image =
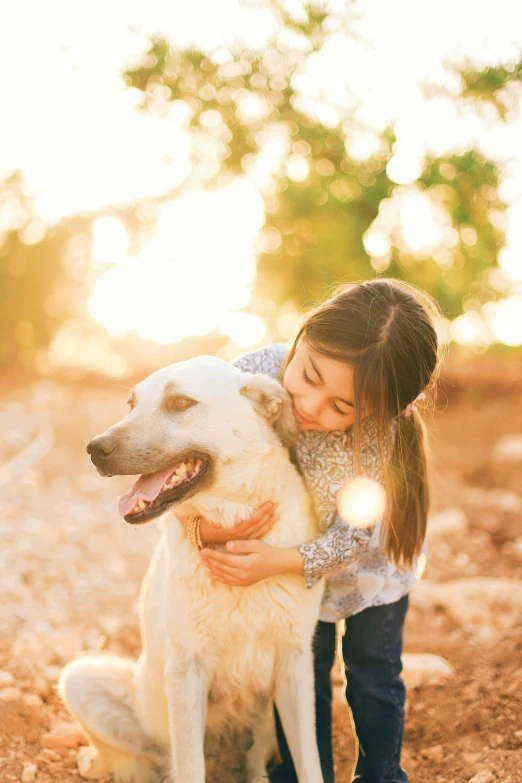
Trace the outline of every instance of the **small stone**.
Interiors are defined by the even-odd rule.
[[[404,667],[402,675],[407,688],[414,689],[424,685],[436,685],[441,683],[453,676],[456,672],[453,668],[445,659],[440,656],[427,653],[419,654],[405,653],[402,657],[403,667]]]
[[[87,779],[98,779],[103,777],[108,774],[108,768],[101,759],[96,749],[91,746],[79,748],[77,756],[77,765],[80,776]]]
[[[4,670],[0,670],[0,687],[8,686],[13,684],[15,680],[13,675],[9,672]]]
[[[76,748],[82,744],[87,744],[88,740],[79,724],[73,723],[59,722],[52,727],[51,731],[45,734],[40,738],[40,742],[43,747],[50,748]]]
[[[437,745],[430,748],[421,751],[421,755],[425,758],[432,761],[443,761],[444,757],[444,749],[442,745]]]
[[[21,776],[21,780],[24,783],[35,780],[37,769],[37,765],[33,763],[24,763],[23,771]]]
[[[462,753],[462,759],[466,764],[473,765],[479,762],[483,755],[481,752],[477,752],[473,753],[472,752],[468,753]]]
[[[476,681],[473,681],[463,688],[461,692],[463,697],[468,700],[474,700],[478,698],[481,690],[482,684]]]
[[[457,507],[451,507],[439,513],[429,517],[427,530],[428,538],[432,538],[436,536],[455,535],[467,532],[469,525],[467,517],[463,510]]]
[[[37,756],[37,760],[46,761],[46,762],[53,761],[59,761],[61,758],[60,754],[53,750],[47,748],[43,748]]]
[[[499,509],[504,511],[518,514],[522,512],[522,497],[516,493],[501,489],[493,489],[487,492],[486,499],[487,504],[494,506]]]
[[[511,555],[522,558],[522,537],[519,537],[514,540],[507,542],[503,545],[502,550],[503,553]]]
[[[522,434],[507,434],[500,438],[496,444],[493,453],[493,460],[501,462],[516,462],[522,460]]]
[[[478,773],[472,778],[469,781],[469,783],[490,783],[495,780],[495,776],[493,772],[484,770]]]
[[[57,682],[60,676],[63,667],[56,665],[49,665],[45,667],[44,674],[49,683]]]
[[[35,693],[41,697],[44,698],[50,695],[52,691],[49,681],[44,677],[37,677],[34,682],[32,687]]]
[[[35,707],[42,706],[43,702],[42,698],[36,694],[27,694],[23,696],[24,703],[28,706]]]
[[[5,701],[14,701],[19,699],[22,697],[22,693],[19,688],[15,687],[7,687],[0,689],[0,700]]]
[[[490,747],[493,748],[497,748],[503,743],[504,739],[503,735],[499,733],[490,736],[488,742]]]

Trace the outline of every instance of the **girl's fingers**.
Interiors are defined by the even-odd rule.
[[[279,519],[279,515],[276,514],[272,515],[265,521],[253,530],[250,535],[250,538],[260,538],[268,533],[273,526]]]
[[[240,578],[240,575],[235,568],[225,566],[217,565],[212,567],[210,570],[212,574],[218,577],[228,579],[226,578],[237,580]]]
[[[238,565],[237,560],[240,555],[223,552],[216,550],[206,550],[200,553],[200,557],[205,566],[224,565],[231,567],[235,567]]]
[[[249,525],[258,523],[261,520],[266,516],[269,515],[275,511],[278,505],[271,502],[268,502],[263,504],[255,510],[250,518],[236,524],[236,527],[248,528]]]
[[[219,551],[212,550],[200,558],[203,565],[215,573],[221,573],[237,577],[242,576],[244,565],[244,556],[240,555],[219,552]]]
[[[258,519],[254,521],[253,519],[248,522],[247,528],[245,531],[247,538],[251,538],[255,537],[254,533],[260,529],[265,527],[271,521],[275,514],[275,509],[271,509],[266,512]]]
[[[230,580],[231,581],[221,578],[219,578],[213,574],[211,574],[211,578],[215,581],[232,586],[242,586],[238,581]]]

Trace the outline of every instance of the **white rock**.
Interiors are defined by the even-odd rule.
[[[516,493],[500,488],[495,488],[488,491],[479,487],[469,487],[463,489],[461,494],[463,501],[473,506],[488,507],[492,507],[501,510],[516,513],[522,512],[522,497]]]
[[[402,675],[407,688],[414,689],[424,685],[436,685],[441,683],[452,677],[455,673],[454,669],[445,659],[440,656],[432,654],[416,654],[406,653],[402,655],[403,670]]]
[[[486,496],[486,503],[507,512],[520,513],[522,512],[522,497],[514,492],[502,489],[491,489]]]
[[[35,679],[32,687],[36,694],[44,698],[50,695],[52,691],[51,686],[49,682],[45,677],[40,676]]]
[[[14,701],[19,699],[23,696],[19,688],[13,687],[7,687],[0,689],[0,701]]]
[[[23,696],[24,703],[28,706],[35,707],[42,706],[43,702],[42,698],[36,694],[27,694]]]
[[[12,685],[15,680],[13,675],[9,672],[4,670],[0,670],[0,687]]]
[[[522,461],[522,434],[514,433],[505,435],[498,440],[494,448],[493,455],[493,459],[497,461],[504,462],[508,461],[513,462],[518,461]]]
[[[427,749],[421,750],[421,755],[429,760],[436,761],[443,761],[444,757],[444,750],[441,744],[434,746]]]
[[[502,552],[522,558],[522,536],[512,541],[506,543],[502,548]]]
[[[429,517],[427,530],[428,538],[445,535],[457,535],[466,532],[470,526],[466,515],[459,507],[451,507],[446,509],[438,514]]]
[[[33,763],[24,763],[23,771],[21,776],[21,780],[24,783],[35,780],[36,776],[37,769],[37,765]]]
[[[522,581],[508,578],[503,579],[474,577],[460,579],[441,584],[426,582],[417,585],[411,594],[412,606],[425,611],[437,606],[443,608],[456,622],[469,631],[473,631],[482,626],[491,629],[491,638],[494,638],[494,631],[515,627],[522,622]]]
[[[462,753],[462,759],[466,764],[473,765],[479,762],[483,754],[480,752],[471,753]]]
[[[48,682],[51,683],[57,682],[61,673],[63,667],[55,665],[50,665],[45,667],[43,673]]]
[[[61,747],[72,748],[76,748],[81,744],[87,744],[88,741],[80,725],[76,723],[56,722],[51,729],[51,731],[45,734],[40,737],[40,742],[43,747],[52,749]]]
[[[490,771],[482,771],[478,773],[473,777],[469,781],[469,783],[490,783],[495,780],[495,775]]]
[[[108,768],[100,758],[98,753],[94,747],[86,746],[79,749],[77,756],[77,765],[80,776],[87,779],[98,779],[108,774]]]

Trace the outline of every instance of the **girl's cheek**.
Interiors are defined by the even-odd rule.
[[[290,395],[294,395],[293,385],[291,381],[291,376],[287,369],[283,377],[283,382],[282,384],[284,388]]]

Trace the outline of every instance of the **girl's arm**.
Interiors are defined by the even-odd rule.
[[[312,587],[323,576],[334,573],[338,569],[356,561],[362,553],[368,549],[375,527],[359,528],[351,526],[337,516],[331,526],[320,536],[312,541],[300,545],[297,549],[303,560],[303,571],[308,587]]]
[[[254,584],[267,578],[286,573],[303,574],[303,559],[297,549],[275,547],[263,541],[253,539],[248,541],[232,541],[227,543],[228,553],[205,549],[200,550],[199,554],[201,561],[208,569],[212,577],[217,581],[236,586],[246,586]]]
[[[312,587],[321,577],[332,573],[349,563],[357,560],[361,553],[368,548],[374,528],[361,529],[348,526],[342,519],[337,518],[328,530],[317,538],[296,548],[282,548],[273,546],[259,540],[241,541],[231,541],[227,543],[228,554],[206,549],[200,551],[200,559],[216,580],[232,585],[245,586],[250,585],[269,577],[286,573],[300,574],[305,576],[308,587]]]
[[[278,504],[269,501],[257,508],[249,519],[242,521],[237,517],[233,528],[225,528],[220,525],[211,522],[200,516],[200,535],[203,546],[222,543],[233,540],[257,539],[264,537],[279,519],[277,512]],[[177,518],[186,531],[190,518],[194,515],[177,513]]]

